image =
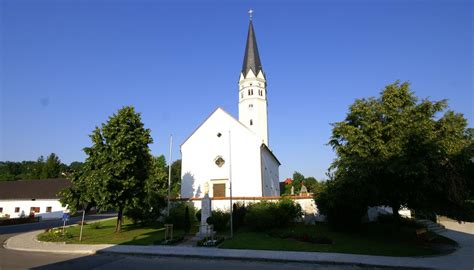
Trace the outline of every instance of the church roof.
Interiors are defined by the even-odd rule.
[[[243,64],[242,69],[242,73],[245,78],[250,69],[252,70],[256,77],[259,71],[263,71],[258,50],[257,43],[253,26],[252,20],[250,20],[248,33],[246,46]]]

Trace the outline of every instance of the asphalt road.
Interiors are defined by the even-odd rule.
[[[287,270],[332,269],[368,269],[359,266],[341,265],[324,265],[274,262],[230,260],[209,260],[192,258],[172,257],[143,256],[112,254],[78,255],[30,252],[16,251],[4,249],[2,244],[0,251],[0,270],[15,269],[65,269],[69,270],[102,269],[171,269],[191,269],[195,270],[206,269],[217,269],[234,270],[257,269],[261,270],[280,269]],[[62,225],[62,221],[56,220],[37,223],[9,226],[0,226],[0,243],[4,243],[10,237],[17,234],[34,230],[38,230]],[[88,220],[100,219],[112,216],[110,215],[93,215],[86,218]],[[80,220],[80,217],[75,217],[70,222],[76,222]],[[378,268],[368,268],[371,269],[380,269]]]

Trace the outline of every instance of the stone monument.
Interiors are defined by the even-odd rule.
[[[206,182],[204,185],[204,196],[201,201],[201,219],[200,228],[198,234],[197,234],[199,238],[202,238],[211,236],[212,232],[210,232],[208,227],[207,220],[212,214],[211,209],[211,201],[209,197],[209,184]]]

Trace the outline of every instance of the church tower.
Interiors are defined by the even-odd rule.
[[[246,46],[243,64],[239,81],[239,121],[245,125],[262,139],[262,143],[269,146],[268,137],[267,104],[266,79],[259,56],[255,34],[252,19],[252,10],[249,10],[250,19]]]

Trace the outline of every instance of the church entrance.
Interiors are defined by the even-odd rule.
[[[218,183],[220,184],[215,183],[214,185],[213,183],[213,197],[225,197],[225,183]]]

